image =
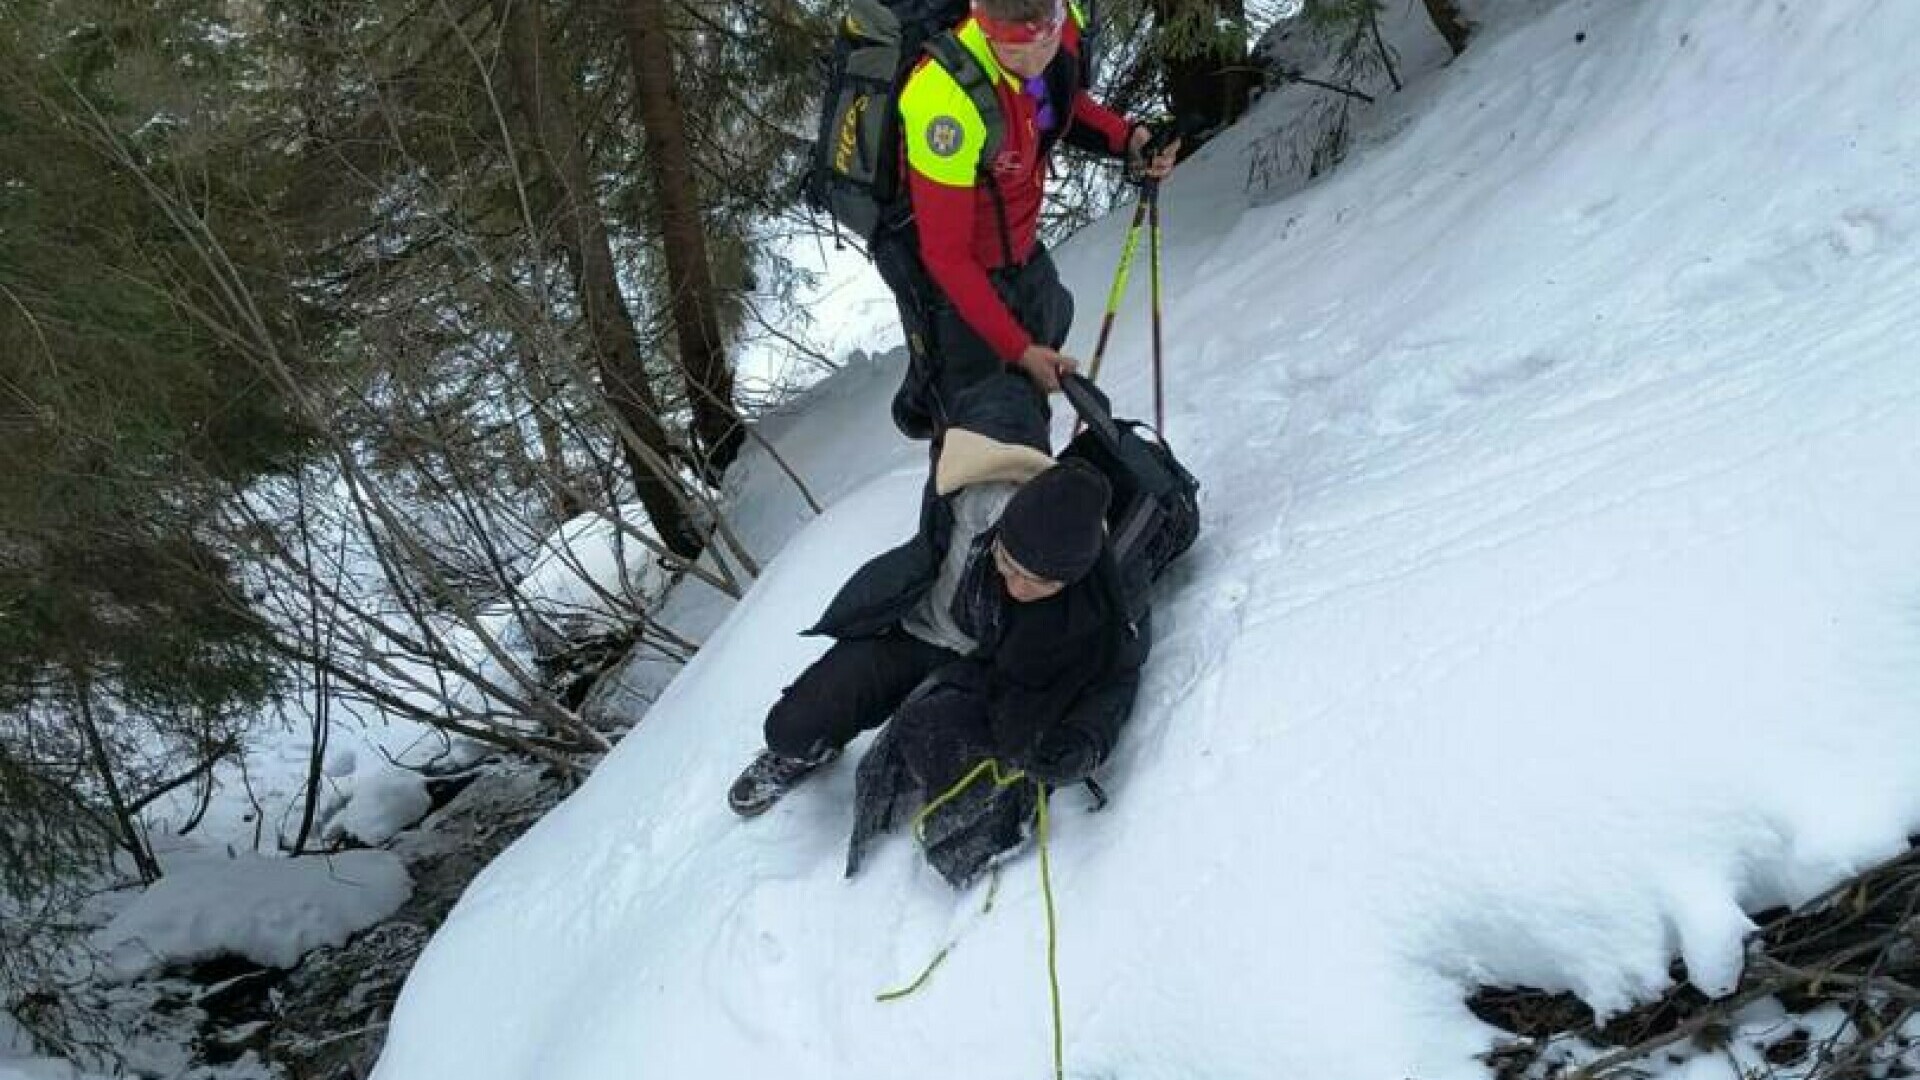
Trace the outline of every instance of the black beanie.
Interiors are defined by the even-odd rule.
[[[999,520],[999,538],[1008,555],[1024,569],[1037,576],[1070,584],[1084,575],[1097,561],[1104,539],[1104,520],[1111,490],[1106,478],[1090,467],[1071,461],[1054,465],[1023,485],[1008,502]]]

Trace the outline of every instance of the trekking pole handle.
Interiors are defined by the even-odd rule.
[[[1142,145],[1140,153],[1143,159],[1151,160],[1165,150],[1174,142],[1182,138],[1184,131],[1180,124],[1172,122],[1155,125],[1146,125],[1149,132],[1149,139]]]
[[[1167,120],[1138,124],[1149,132],[1149,137],[1139,150],[1139,164],[1143,166],[1176,142],[1183,142],[1200,135],[1208,129],[1205,122],[1190,116],[1185,116]],[[1150,177],[1145,177],[1144,172],[1135,180],[1144,188],[1157,189],[1158,181]]]

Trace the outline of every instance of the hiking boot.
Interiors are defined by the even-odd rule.
[[[729,807],[739,816],[750,818],[765,812],[798,782],[813,771],[838,757],[840,750],[828,746],[812,757],[790,757],[768,749],[762,749],[728,790]]]

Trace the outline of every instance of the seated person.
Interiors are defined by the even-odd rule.
[[[1046,436],[1014,410],[1001,413],[1008,425],[990,434],[994,408],[970,409],[976,427],[950,429],[942,440],[920,528],[912,540],[864,565],[843,588],[813,632],[835,637],[835,644],[786,690],[765,719],[766,746],[731,787],[728,804],[741,816],[757,816],[859,734],[900,716],[862,765],[862,822],[868,837],[886,826],[899,799],[917,789],[932,796],[947,790],[984,755],[1050,784],[1076,782],[1089,776],[1109,752],[1128,713],[1148,646],[1147,627],[1131,624],[1106,545],[1105,519],[1110,487],[1100,472],[1081,462],[1055,463],[1043,450]],[[927,826],[930,854],[956,831],[1017,843],[1024,820],[996,832],[985,828],[974,797],[952,800],[953,809],[977,812]],[[957,861],[947,876],[959,885],[985,866],[985,859]],[[994,800],[1002,817],[1019,809],[1020,794]],[[1034,784],[1023,784],[1025,806],[1031,810]]]

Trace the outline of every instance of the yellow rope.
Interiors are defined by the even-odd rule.
[[[931,976],[958,942],[949,940],[934,956],[920,974],[909,984],[901,988],[876,994],[876,1002],[889,1002],[909,996],[920,988]],[[998,866],[991,868],[989,886],[979,914],[983,916],[991,912],[996,898],[1000,879]]]
[[[1000,882],[1000,867],[996,865],[989,870],[990,877],[988,891],[979,914],[983,917],[992,911]]]
[[[1047,968],[1050,996],[1055,1080],[1064,1080],[1064,1041],[1061,999],[1058,976],[1058,938],[1057,917],[1052,887],[1048,835],[1048,792],[1045,784],[1017,769],[1003,772],[997,759],[985,758],[946,791],[926,805],[914,818],[913,829],[914,837],[924,843],[925,822],[932,813],[964,792],[983,775],[989,776],[997,789],[1007,787],[1024,779],[1032,780],[1036,790],[1036,836],[1038,844],[1042,895],[1047,928]],[[939,950],[920,975],[905,987],[876,995],[876,1001],[889,1002],[909,996],[922,987],[950,953],[956,942],[950,942]],[[981,916],[991,911],[998,886],[998,867],[995,867]]]
[[[876,994],[876,1002],[889,1002],[907,997],[917,991],[931,976],[949,954],[955,943],[950,942],[939,950],[918,977],[904,987]]]
[[[1005,788],[1026,778],[1026,774],[1018,769],[1003,773],[997,759],[988,757],[982,760],[950,788],[930,802],[916,814],[913,824],[913,832],[916,840],[925,843],[925,824],[928,817],[944,805],[965,792],[983,774],[990,775],[996,789]]]
[[[1051,880],[1048,838],[1048,794],[1045,784],[1036,779],[1035,784],[1038,796],[1036,836],[1038,844],[1042,890],[1047,926],[1047,965],[1052,1015],[1054,1067],[1055,1080],[1064,1080],[1063,1030],[1061,1000],[1057,971],[1057,924]]]

